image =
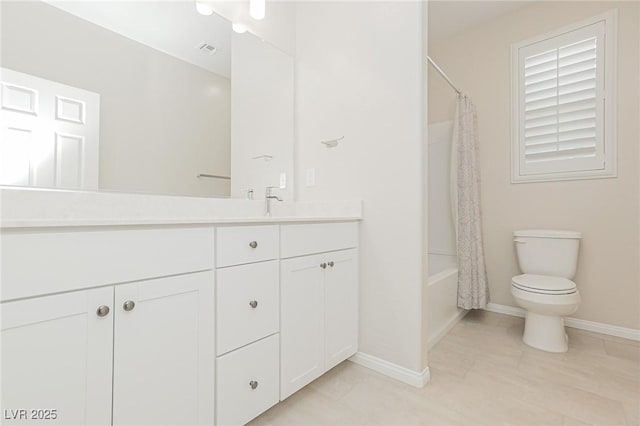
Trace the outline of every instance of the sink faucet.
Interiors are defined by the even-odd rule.
[[[275,195],[271,195],[271,190],[277,187],[268,186],[267,188],[266,186],[265,199],[265,215],[267,216],[271,216],[271,199],[274,199],[278,201],[283,201],[281,198]]]

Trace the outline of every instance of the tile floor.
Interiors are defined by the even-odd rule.
[[[569,328],[570,350],[562,355],[538,351],[521,343],[523,319],[482,311],[474,311],[467,315],[429,354],[431,381],[422,389],[411,387],[349,362],[343,363],[253,421],[250,425],[475,425],[613,425],[640,424],[640,343]]]

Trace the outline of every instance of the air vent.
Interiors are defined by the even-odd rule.
[[[210,44],[205,42],[200,42],[196,47],[196,49],[200,50],[201,52],[205,54],[212,55],[216,53],[216,47]]]

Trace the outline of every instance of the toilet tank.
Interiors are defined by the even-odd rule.
[[[581,233],[574,231],[552,230],[521,230],[513,232],[513,239],[516,249],[520,269],[524,274],[547,275],[572,279],[575,275],[576,271]]]

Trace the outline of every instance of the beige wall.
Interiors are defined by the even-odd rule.
[[[639,97],[640,11],[638,2],[577,2],[537,2],[457,35],[447,40],[429,46],[429,55],[439,63],[455,83],[471,96],[478,108],[483,224],[487,266],[493,303],[515,305],[509,291],[511,276],[519,273],[510,233],[515,229],[530,228],[574,229],[584,233],[576,279],[583,301],[575,317],[624,327],[640,328],[639,235],[639,124],[640,120]],[[618,8],[618,133],[618,178],[538,183],[510,184],[510,44],[532,37],[604,12],[614,8]],[[429,123],[449,120],[453,118],[454,93],[435,72],[429,72]]]
[[[229,181],[196,178],[198,172],[229,176],[230,160],[230,80],[150,48],[40,2],[2,2],[2,63],[4,67],[98,93],[101,97],[99,188],[113,190],[203,196],[229,195]]]

